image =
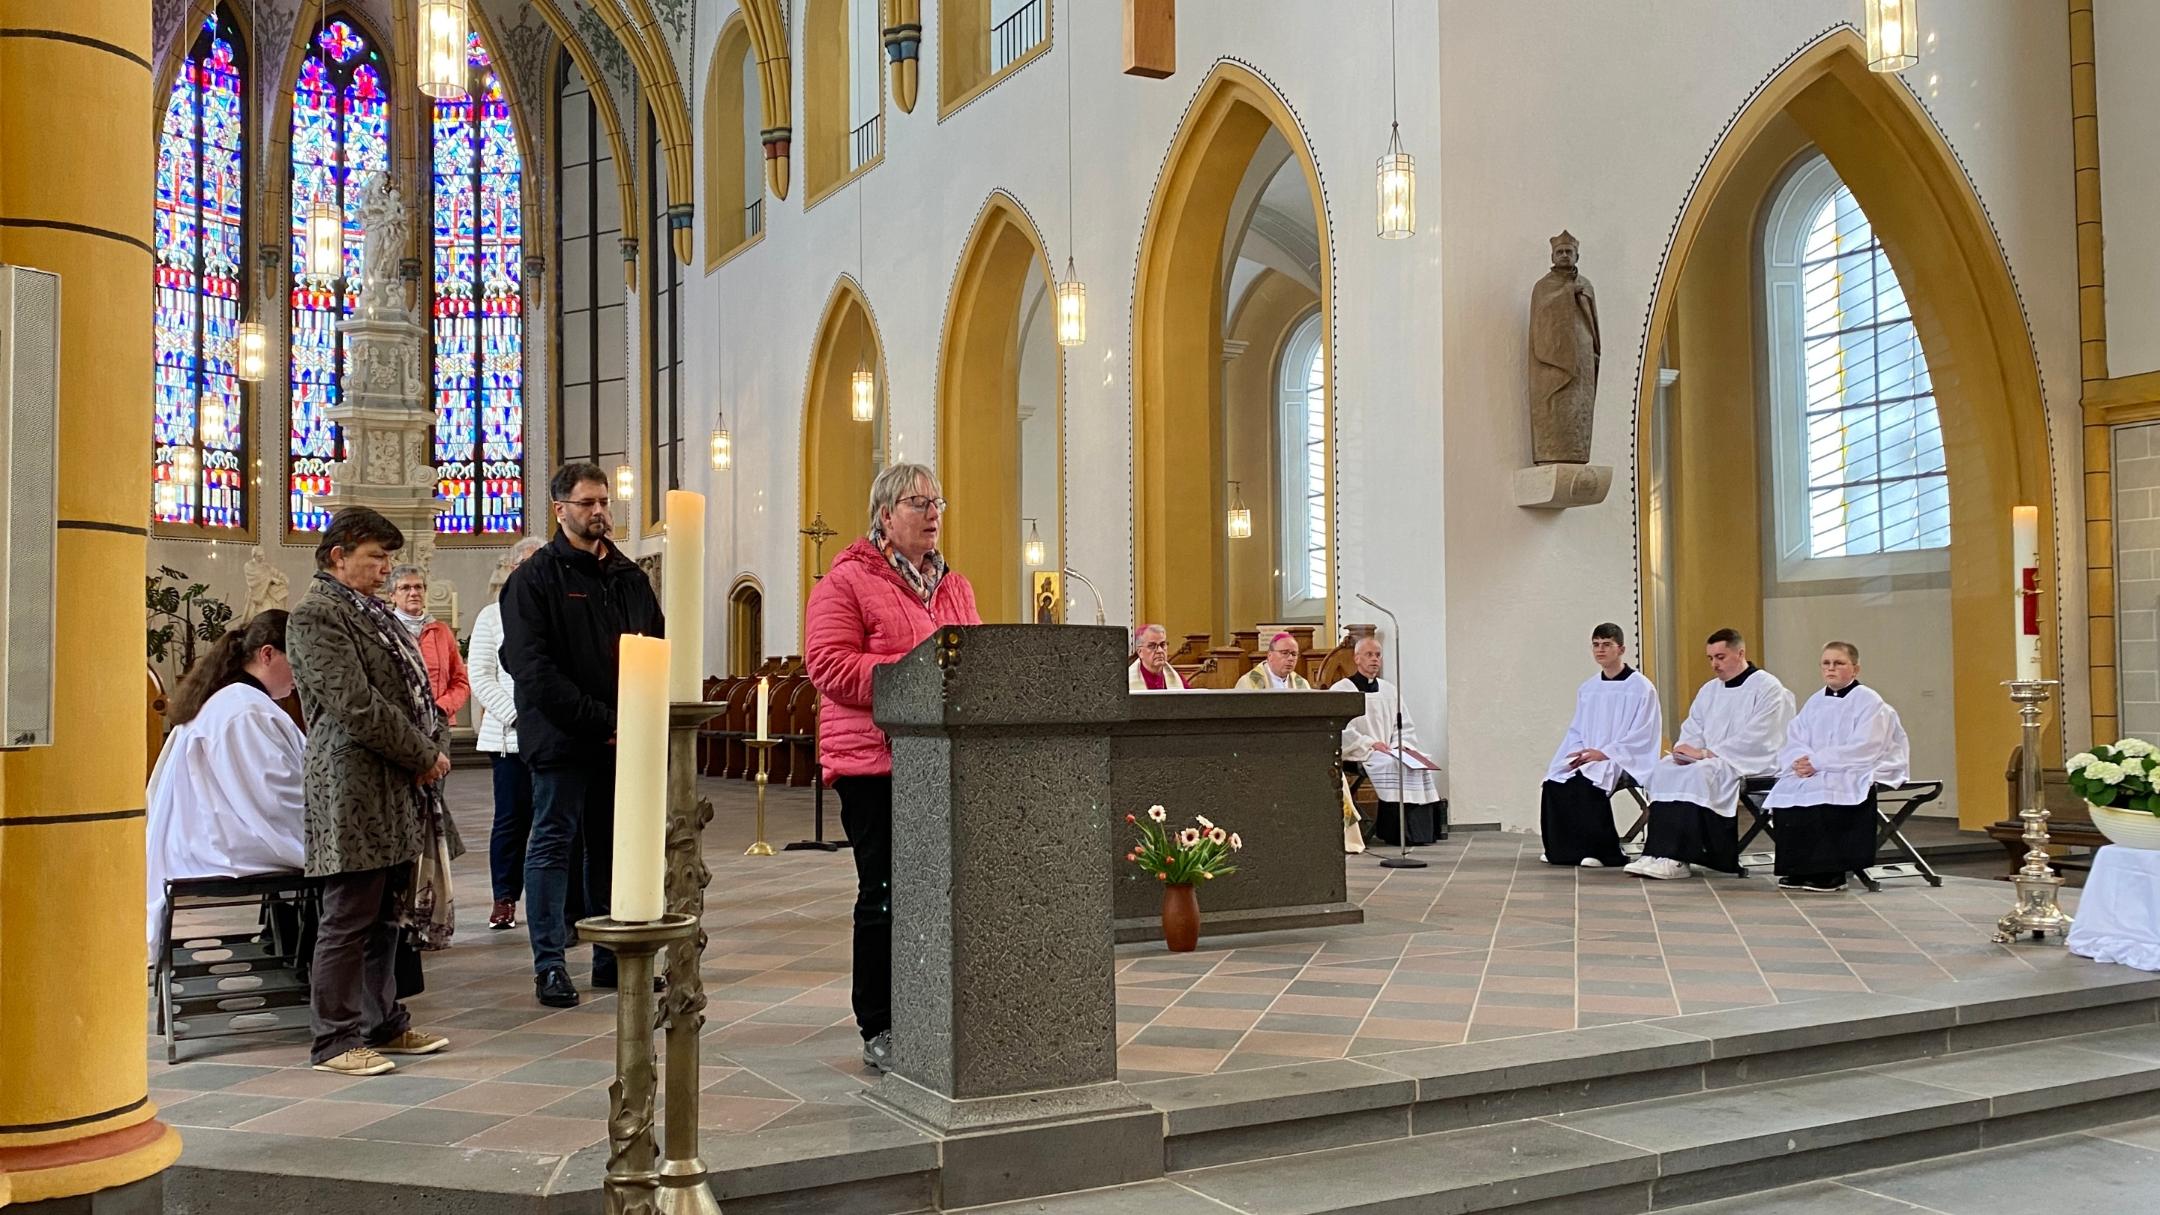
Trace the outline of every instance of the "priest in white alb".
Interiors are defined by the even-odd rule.
[[[1793,696],[1775,677],[1748,661],[1743,637],[1728,627],[1710,635],[1705,652],[1714,676],[1697,693],[1671,753],[1655,765],[1646,789],[1650,800],[1650,823],[1642,856],[1625,867],[1627,872],[1646,878],[1675,879],[1692,876],[1692,864],[1734,874],[1740,872],[1736,804],[1745,778],[1772,775],[1794,710]]]
[[[1147,691],[1187,690],[1183,678],[1168,661],[1167,632],[1161,624],[1142,624],[1135,629],[1132,638],[1133,661],[1128,667],[1128,687],[1130,691]]]
[[[1808,699],[1790,724],[1778,761],[1778,781],[1764,803],[1774,818],[1779,889],[1804,893],[1835,893],[1846,888],[1846,874],[1864,871],[1874,860],[1879,845],[1876,789],[1904,784],[1909,774],[1909,741],[1896,711],[1875,691],[1861,684],[1857,646],[1836,640],[1826,644],[1820,657],[1824,689]]]
[[[160,948],[167,879],[249,875],[300,870],[304,859],[302,775],[304,736],[276,701],[293,693],[293,675],[285,654],[287,612],[270,608],[220,638],[180,682],[171,698],[170,728],[147,787],[147,940],[153,958]]]
[[[1645,785],[1658,758],[1662,731],[1660,703],[1653,683],[1626,663],[1624,632],[1616,623],[1600,623],[1591,631],[1591,655],[1600,670],[1579,686],[1574,716],[1549,768],[1541,792],[1542,860],[1551,864],[1595,868],[1625,865],[1609,801],[1623,774]]]
[[[1363,692],[1366,711],[1348,723],[1342,732],[1342,760],[1361,769],[1379,801],[1374,841],[1399,844],[1398,826],[1407,819],[1409,845],[1431,844],[1446,835],[1445,811],[1441,806],[1434,774],[1437,766],[1421,751],[1413,722],[1403,710],[1398,734],[1399,689],[1382,675],[1382,644],[1376,637],[1366,636],[1354,645],[1355,672],[1331,685],[1330,690]]]

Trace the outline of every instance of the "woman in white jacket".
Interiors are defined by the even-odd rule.
[[[500,660],[503,632],[499,603],[489,603],[477,615],[468,648],[467,669],[479,716],[476,749],[493,757],[494,818],[490,839],[492,902],[489,924],[494,931],[515,927],[516,904],[521,897],[526,850],[533,810],[530,772],[519,757],[513,679]],[[509,562],[511,569],[544,546],[545,541],[528,536],[510,549]]]

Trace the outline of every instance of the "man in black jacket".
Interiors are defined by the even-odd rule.
[[[536,997],[547,1007],[573,1007],[580,998],[565,965],[571,934],[568,912],[573,890],[580,890],[583,914],[605,915],[610,906],[619,640],[624,633],[664,636],[662,611],[646,574],[609,542],[611,523],[608,479],[599,466],[570,462],[549,483],[558,532],[550,544],[517,567],[502,590],[503,663],[514,679],[519,753],[531,771],[534,810],[526,863],[527,921],[534,958]],[[613,989],[617,974],[612,952],[595,946],[591,985]]]

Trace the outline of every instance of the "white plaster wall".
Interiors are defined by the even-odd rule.
[[[1069,252],[1089,290],[1088,342],[1066,359],[1066,560],[1103,589],[1111,623],[1128,623],[1132,612],[1130,335],[1134,273],[1149,197],[1180,120],[1217,56],[1236,56],[1272,79],[1303,120],[1326,188],[1337,278],[1336,369],[1339,534],[1339,594],[1362,590],[1399,611],[1410,629],[1410,707],[1435,737],[1442,722],[1439,470],[1437,233],[1431,223],[1409,242],[1382,242],[1372,235],[1372,165],[1387,140],[1386,10],[1377,4],[1342,7],[1280,1],[1185,6],[1179,13],[1179,72],[1156,82],[1119,74],[1121,27],[1116,6],[1068,0],[1055,6],[1054,48],[940,124],[936,112],[936,29],[925,31],[921,99],[911,115],[888,103],[884,162],[807,211],[798,145],[790,199],[771,200],[766,236],[712,274],[689,282],[691,385],[709,395],[722,357],[730,418],[737,418],[737,469],[715,496],[713,588],[749,570],[773,593],[766,618],[769,651],[799,649],[797,513],[802,402],[815,328],[835,278],[856,271],[857,197],[862,191],[867,295],[886,350],[895,448],[912,458],[934,453],[936,371],[948,296],[963,244],[985,198],[1000,187],[1019,199],[1041,231],[1060,273]],[[1433,76],[1419,49],[1435,44],[1435,13],[1406,5],[1401,24],[1405,136],[1430,153],[1435,135]],[[1074,42],[1075,231],[1067,213],[1065,46]],[[709,72],[713,37],[728,13],[700,14],[699,73]],[[1369,548],[1398,543],[1415,559],[1369,561]],[[1076,618],[1093,615],[1084,590],[1073,592]],[[1345,620],[1372,619],[1354,600]],[[805,131],[798,84],[795,130]],[[1383,501],[1366,487],[1390,486]]]
[[[1587,630],[1602,618],[1638,624],[1633,416],[1646,314],[1672,228],[1721,132],[1769,75],[1828,29],[1859,16],[1847,0],[1784,0],[1774,5],[1675,0],[1648,7],[1540,0],[1501,5],[1444,0],[1438,32],[1441,188],[1437,210],[1420,210],[1441,228],[1444,261],[1448,678],[1457,697],[1447,734],[1456,820],[1535,827],[1536,787],[1586,669]],[[1978,0],[1926,6],[1927,58],[1905,76],[1960,157],[1991,217],[2016,279],[2039,355],[2050,415],[2059,519],[2081,519],[2076,434],[2078,396],[2066,17],[2059,4]],[[1614,490],[1603,505],[1552,514],[1511,506],[1509,475],[1528,461],[1525,332],[1528,290],[1547,265],[1547,238],[1565,227],[1577,236],[1600,302],[1603,356],[1592,460],[1616,467]],[[2086,731],[2083,633],[2064,641],[2072,741]],[[2082,620],[2082,578],[2061,579],[2062,620]],[[2079,570],[2081,539],[2073,523],[2061,529],[2060,568]],[[1668,698],[1692,695],[1698,664],[1681,662],[1684,687],[1660,689]]]
[[[2103,223],[2108,237],[2104,259],[2107,310],[2108,372],[2115,377],[2160,369],[2160,261],[2154,257],[2153,239],[2160,236],[2160,78],[2151,69],[2151,50],[2160,43],[2160,5],[2147,0],[2094,0],[2094,25]]]
[[[856,272],[859,191],[866,292],[885,347],[894,446],[910,457],[933,453],[938,354],[956,261],[985,196],[1002,187],[1029,210],[1059,268],[1070,251],[1089,290],[1089,341],[1066,361],[1066,560],[1104,587],[1113,623],[1131,618],[1131,327],[1134,271],[1149,200],[1177,124],[1217,56],[1235,56],[1271,79],[1301,118],[1325,186],[1334,283],[1337,600],[1343,622],[1379,619],[1351,596],[1360,591],[1397,610],[1405,629],[1401,683],[1425,738],[1444,745],[1458,820],[1534,824],[1535,786],[1586,667],[1585,636],[1598,619],[1638,622],[1631,416],[1643,321],[1672,225],[1718,135],[1764,79],[1823,32],[1858,15],[1850,0],[1669,0],[1648,8],[1575,0],[1454,0],[1401,6],[1402,139],[1419,164],[1420,232],[1396,243],[1372,235],[1373,163],[1386,144],[1389,97],[1387,7],[1274,0],[1181,6],[1176,76],[1155,82],[1118,74],[1121,32],[1115,6],[1066,0],[1056,8],[1053,49],[941,124],[936,117],[936,30],[925,31],[921,99],[911,115],[888,103],[884,161],[807,211],[798,145],[790,199],[769,199],[765,237],[712,274],[687,278],[688,386],[705,417],[724,398],[736,439],[737,466],[719,482],[700,460],[691,487],[714,486],[707,645],[718,645],[723,588],[745,571],[764,580],[768,653],[799,650],[797,522],[802,404],[815,329],[836,277]],[[2014,269],[2041,359],[2057,454],[2058,518],[2081,519],[2076,472],[2076,334],[2065,18],[2058,4],[1974,0],[1928,6],[1929,56],[1909,78],[1972,175]],[[1605,354],[1594,458],[1619,470],[1610,499],[1599,507],[1548,515],[1511,506],[1508,476],[1527,459],[1522,338],[1528,289],[1546,266],[1546,238],[1564,226],[1579,236],[1602,306]],[[1074,43],[1075,226],[1065,210],[1065,51]],[[2073,736],[2085,716],[2082,635],[2065,638]],[[699,20],[698,72],[706,72],[723,9]],[[2081,578],[2063,580],[2063,620],[2083,618]],[[2058,546],[2063,569],[2080,568],[2074,527]],[[795,130],[806,130],[797,83]]]

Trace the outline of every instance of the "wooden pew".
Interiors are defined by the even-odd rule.
[[[1368,623],[1346,625],[1343,638],[1318,661],[1316,668],[1317,674],[1309,677],[1315,688],[1326,689],[1355,671],[1354,648],[1359,640],[1374,635],[1377,627]]]
[[[805,677],[795,684],[789,700],[789,726],[783,737],[783,749],[788,756],[786,784],[793,787],[811,787],[818,778],[818,763],[816,751],[817,727],[820,702],[817,690]]]

